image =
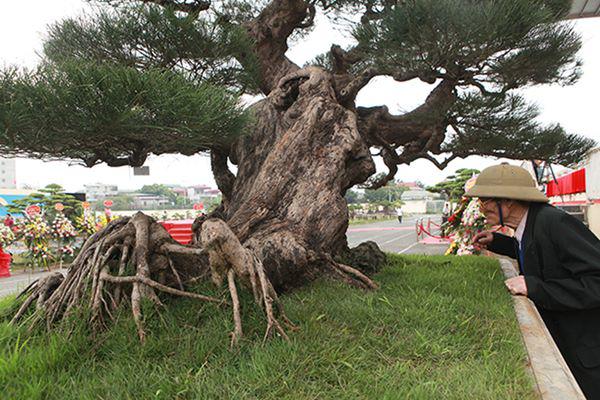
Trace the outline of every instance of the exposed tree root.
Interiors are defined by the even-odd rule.
[[[233,307],[233,315],[235,327],[233,332],[231,334],[231,347],[237,344],[242,335],[241,315],[239,298],[237,293],[237,289],[235,283],[235,275],[233,270],[229,270],[227,275],[228,281],[228,285],[232,301]]]
[[[333,267],[338,269],[345,273],[349,274],[353,277],[357,279],[364,284],[367,288],[372,289],[377,289],[378,285],[364,274],[358,270],[347,265],[339,263],[334,263]]]
[[[133,217],[116,219],[103,230],[93,235],[85,244],[69,270],[66,277],[57,272],[41,279],[26,289],[20,296],[27,296],[12,320],[13,324],[22,319],[32,304],[36,301],[36,310],[29,319],[32,326],[44,321],[49,329],[55,322],[65,319],[77,309],[88,306],[90,310],[90,323],[95,326],[105,326],[107,318],[113,321],[115,310],[126,303],[130,304],[140,340],[144,342],[145,334],[142,321],[141,301],[148,299],[158,306],[162,304],[156,291],[219,304],[224,302],[220,299],[189,292],[184,290],[181,274],[190,275],[189,270],[177,270],[181,265],[177,257],[187,257],[196,263],[200,260],[201,250],[178,245],[162,227],[145,214],[139,213]],[[191,267],[196,270],[196,276],[202,275],[201,264]]]
[[[210,219],[203,222],[201,227],[200,240],[204,250],[208,253],[211,271],[211,276],[215,284],[220,285],[227,276],[229,290],[233,305],[235,328],[232,334],[232,345],[238,342],[242,334],[239,300],[235,283],[236,278],[244,286],[253,291],[255,302],[263,308],[267,319],[267,325],[264,336],[265,340],[275,332],[285,339],[289,339],[283,326],[292,329],[296,329],[295,325],[287,318],[281,302],[268,277],[262,262],[252,250],[242,245],[236,236],[224,221],[217,219]],[[312,258],[317,264],[325,265],[332,275],[354,286],[366,289],[374,289],[378,287],[371,279],[358,270],[347,265],[335,262],[329,255],[321,255]]]
[[[252,291],[255,302],[263,309],[266,319],[264,340],[276,334],[287,340],[286,329],[296,329],[295,325],[286,317],[283,306],[262,262],[252,245],[246,248],[223,220],[212,218],[203,221],[196,245],[203,248],[183,246],[176,243],[161,225],[142,213],[138,213],[133,218],[124,218],[113,221],[103,230],[95,234],[85,243],[65,277],[61,273],[56,272],[32,284],[20,295],[26,297],[11,321],[13,324],[25,319],[32,327],[45,322],[47,328],[73,314],[75,310],[90,309],[89,322],[93,327],[105,327],[108,321],[114,321],[117,308],[130,306],[139,338],[143,343],[146,335],[143,324],[142,303],[146,298],[157,306],[162,306],[158,292],[219,304],[227,303],[225,300],[187,291],[183,283],[210,276],[215,284],[221,286],[226,278],[232,307],[234,328],[231,334],[231,345],[235,346],[243,336],[240,304],[237,283]],[[355,286],[367,289],[374,289],[378,286],[360,271],[344,264],[336,262],[328,255],[310,257],[317,264],[337,277]],[[28,313],[35,302],[35,312]]]
[[[59,272],[55,272],[30,284],[18,297],[22,297],[25,293],[29,293],[29,295],[21,305],[11,321],[13,323],[19,320],[33,303],[36,300],[36,310],[42,309],[45,301],[56,287],[59,286],[64,279],[64,276]]]
[[[227,276],[229,290],[233,305],[235,327],[232,333],[232,345],[236,344],[242,336],[242,331],[239,302],[235,280],[238,279],[241,283],[252,291],[256,303],[262,307],[266,315],[267,321],[267,326],[264,337],[265,340],[272,335],[274,330],[287,341],[288,337],[281,323],[292,329],[297,329],[287,317],[278,296],[268,278],[262,263],[251,250],[245,248],[224,221],[217,219],[209,219],[202,224],[201,241],[204,250],[208,252],[212,281],[219,286]]]

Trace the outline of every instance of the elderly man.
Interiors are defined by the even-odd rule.
[[[474,236],[475,246],[485,247],[492,252],[510,257],[518,261],[520,275],[504,282],[511,294],[527,296],[535,303],[547,327],[584,393],[590,399],[600,399],[600,241],[583,223],[572,216],[548,204],[548,199],[538,190],[532,177],[525,169],[505,164],[486,168],[478,177],[474,186],[465,195],[480,198],[480,207],[490,225],[507,226],[515,230],[515,237],[509,237],[495,232],[487,231]]]

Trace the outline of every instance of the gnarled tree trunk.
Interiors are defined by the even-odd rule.
[[[319,276],[330,275],[362,288],[376,288],[375,284],[358,269],[335,261],[335,257],[352,252],[347,247],[348,210],[344,195],[348,188],[367,179],[376,170],[367,145],[358,130],[356,114],[339,104],[334,87],[333,76],[321,69],[312,67],[294,71],[284,76],[267,98],[254,106],[255,123],[251,132],[236,143],[227,154],[213,153],[213,171],[223,194],[223,204],[213,215],[197,220],[194,225],[195,245],[208,251],[213,280],[218,284],[227,276],[234,309],[235,328],[233,341],[241,335],[235,278],[253,290],[257,303],[263,305],[268,319],[267,334],[273,327],[285,335],[270,306],[271,301],[279,306],[280,317],[288,323],[275,292],[302,285]],[[233,175],[227,167],[227,156],[238,166],[237,176]],[[385,258],[377,247],[370,249],[380,261]]]
[[[242,243],[261,259],[271,281],[278,288],[297,286],[331,266],[331,257],[346,250],[346,231],[348,224],[348,212],[344,194],[348,188],[367,179],[375,169],[368,147],[358,132],[356,115],[339,104],[336,98],[331,74],[317,68],[299,70],[284,77],[277,88],[265,99],[254,107],[255,121],[252,131],[234,146],[229,156],[239,166],[234,184],[224,188],[224,202],[219,214]],[[218,166],[213,163],[217,176],[229,175],[224,165]],[[199,223],[195,229],[202,229]]]

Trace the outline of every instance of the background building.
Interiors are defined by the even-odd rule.
[[[437,213],[441,213],[444,204],[444,200],[441,200],[439,194],[433,193],[417,187],[416,189],[406,191],[402,193],[401,200],[403,204],[402,207],[403,212],[413,214]]]
[[[555,171],[556,179],[546,170],[542,176],[543,188],[552,205],[560,208],[584,222],[600,238],[600,148],[595,148],[588,152],[584,159],[572,169],[564,168],[560,171]],[[533,169],[530,162],[526,162],[521,165],[534,176]]]
[[[14,159],[0,158],[0,188],[4,188],[15,189],[16,187],[16,163]]]
[[[217,197],[222,193],[217,189],[213,189],[209,186],[205,185],[197,185],[195,186],[187,187],[187,196],[190,200],[195,201],[200,201],[206,198],[213,198]]]
[[[86,199],[89,201],[94,201],[101,200],[107,197],[116,196],[118,193],[118,186],[114,185],[110,185],[98,183],[84,186],[84,191],[86,195]]]
[[[423,185],[419,182],[407,182],[399,181],[401,182],[396,182],[396,185],[399,187],[404,187],[408,189],[409,190],[413,190],[422,189],[423,187]]]
[[[165,206],[171,205],[171,201],[167,197],[159,195],[154,194],[138,193],[132,193],[128,195],[130,195],[133,199],[132,207],[139,209],[154,209],[159,208]]]

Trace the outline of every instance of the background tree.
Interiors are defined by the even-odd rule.
[[[373,203],[379,203],[384,202],[393,203],[401,201],[402,192],[403,193],[408,189],[403,186],[399,186],[392,181],[385,186],[375,189],[365,189],[364,198],[366,202]]]
[[[372,182],[377,188],[394,179],[398,166],[423,157],[442,169],[453,159],[473,154],[574,163],[594,144],[592,140],[565,132],[559,125],[544,126],[536,123],[537,109],[527,104],[514,90],[538,84],[572,84],[578,77],[580,39],[568,23],[558,23],[571,5],[568,0],[272,0],[268,1],[220,0],[213,3],[202,0],[107,0],[108,7],[93,15],[63,21],[50,28],[43,65],[35,72],[5,71],[0,80],[0,152],[5,154],[77,159],[89,166],[104,162],[110,165],[141,165],[149,154],[210,152],[214,178],[223,195],[219,209],[194,223],[194,248],[177,246],[153,221],[139,214],[131,219],[119,219],[89,240],[62,283],[35,286],[30,298],[41,297],[38,307],[49,325],[77,305],[92,304],[91,322],[102,323],[119,302],[106,300],[108,293],[117,298],[127,291],[140,338],[144,339],[140,303],[144,297],[159,303],[156,290],[190,296],[183,290],[186,279],[208,273],[217,285],[227,279],[234,312],[234,342],[241,334],[236,282],[250,289],[267,314],[267,335],[274,330],[285,336],[281,323],[287,321],[275,294],[326,274],[362,287],[374,288],[373,282],[358,270],[335,260],[338,255],[353,260],[345,235],[349,217],[344,192],[375,174],[373,157],[381,156],[390,172]],[[385,106],[363,107],[355,103],[358,93],[376,76],[389,76],[401,83],[417,79],[430,84],[432,91],[421,105],[403,114],[393,116]],[[353,35],[353,44],[346,48],[336,45],[303,67],[295,64],[286,55],[290,39],[300,40],[315,24],[317,12],[325,14]],[[251,107],[251,122],[231,93],[261,94],[263,98]],[[130,260],[135,275],[125,273]],[[237,166],[236,174],[228,169],[229,162]]]
[[[176,204],[176,200],[178,196],[172,189],[165,185],[161,184],[154,184],[150,185],[144,185],[138,192],[142,193],[153,194],[167,198],[171,203],[172,205]]]
[[[179,196],[179,195],[175,197],[175,204],[177,207],[178,208],[190,208],[192,205],[192,201],[188,198],[183,196]]]
[[[354,190],[350,189],[346,191],[345,198],[347,203],[349,204],[358,203],[360,198],[361,198],[361,194]]]
[[[372,176],[364,183],[359,186],[365,189],[363,197],[363,201],[369,204],[369,210],[377,212],[379,207],[384,207],[385,212],[391,212],[393,208],[399,207],[403,204],[401,200],[402,193],[409,189],[407,187],[395,182],[387,182],[384,186],[380,186],[377,182],[385,181],[386,175],[385,173],[379,173]]]
[[[111,206],[111,210],[116,211],[126,211],[132,209],[134,200],[132,196],[124,194],[119,194],[111,197],[110,196],[110,200],[113,201],[113,205]],[[100,200],[93,204],[93,210],[102,212],[105,210],[104,201]]]
[[[428,191],[445,194],[449,200],[456,203],[460,201],[465,192],[465,183],[475,175],[479,174],[480,171],[476,169],[461,168],[456,170],[454,174],[447,176],[445,180],[427,188]]]

